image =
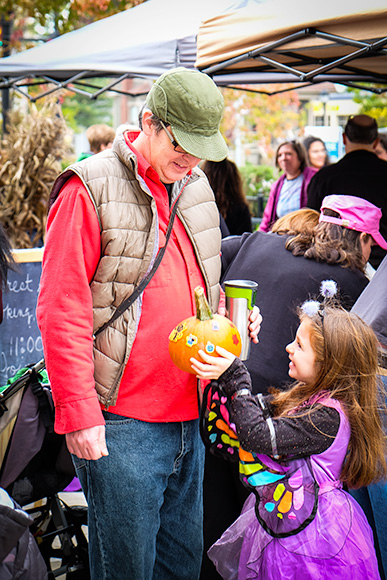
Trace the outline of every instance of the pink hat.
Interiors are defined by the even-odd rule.
[[[382,210],[363,198],[347,195],[329,195],[322,200],[321,212],[325,209],[331,209],[339,214],[340,218],[320,214],[319,221],[336,224],[351,229],[369,234],[380,247],[387,250],[387,243],[380,233],[379,228],[379,223],[382,216]]]

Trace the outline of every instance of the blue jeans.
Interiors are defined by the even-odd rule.
[[[199,576],[203,547],[202,528],[203,524],[202,489],[204,458],[204,447],[199,435],[198,420],[179,423],[148,423],[104,412],[106,423],[106,436],[109,455],[96,461],[73,459],[89,507],[89,552],[92,580],[196,580]]]

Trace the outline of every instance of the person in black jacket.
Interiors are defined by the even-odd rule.
[[[253,392],[265,394],[270,386],[280,387],[288,383],[288,360],[285,347],[291,340],[297,328],[298,321],[296,310],[299,303],[318,293],[321,282],[326,279],[334,279],[338,286],[340,303],[349,310],[368,283],[364,270],[373,240],[364,230],[367,226],[359,225],[364,231],[358,231],[333,223],[321,222],[321,215],[320,222],[312,231],[301,227],[297,235],[280,235],[273,233],[258,232],[227,238],[222,241],[222,285],[226,280],[239,279],[251,280],[258,283],[256,302],[260,309],[263,318],[258,344],[251,344],[250,358],[245,363],[252,377]],[[339,218],[339,200],[343,198],[353,200],[352,196],[330,196],[324,199],[324,214]],[[367,254],[363,254],[362,240],[366,240]],[[360,207],[355,210],[360,218],[363,211]],[[379,210],[373,205],[376,215]]]
[[[380,227],[382,235],[387,238],[387,162],[379,159],[375,152],[375,148],[379,142],[378,133],[378,127],[375,119],[367,115],[357,115],[349,119],[345,127],[343,138],[346,154],[341,160],[334,164],[322,168],[314,175],[309,184],[308,189],[307,207],[320,211],[322,201],[325,196],[332,194],[345,194],[364,198],[378,207],[382,209],[382,217]],[[376,269],[387,252],[376,246],[372,251],[370,263]]]
[[[252,232],[252,225],[250,211],[243,191],[242,180],[239,170],[234,162],[227,158],[219,162],[211,161],[204,161],[200,166],[206,175],[213,190],[218,208],[221,215],[224,219],[231,235],[240,235],[246,232]]]

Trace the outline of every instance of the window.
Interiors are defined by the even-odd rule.
[[[344,128],[349,118],[349,116],[345,116],[341,115],[340,117],[340,114],[337,118],[337,122],[340,127]]]

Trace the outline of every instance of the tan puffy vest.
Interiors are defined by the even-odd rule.
[[[137,161],[121,134],[115,140],[112,148],[71,166],[56,179],[50,198],[51,206],[65,182],[75,173],[80,177],[95,207],[101,229],[101,258],[91,284],[93,302],[94,332],[109,320],[122,301],[130,295],[135,287],[150,270],[158,250],[158,220],[155,201],[145,183],[137,172]],[[220,257],[220,242],[219,215],[212,191],[202,171],[196,167],[182,182],[175,183],[173,187],[172,200],[183,190],[178,205],[177,215],[183,224],[192,243],[206,286],[210,304],[213,311],[217,310],[219,297]],[[135,337],[141,313],[142,300],[141,295],[128,310],[94,340],[95,382],[100,401],[107,407],[115,403],[122,374],[128,360]]]

